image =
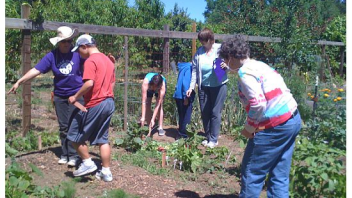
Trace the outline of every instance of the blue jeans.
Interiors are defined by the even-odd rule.
[[[203,124],[204,129],[206,137],[209,142],[217,142],[220,131],[221,121],[221,114],[227,94],[227,86],[228,85],[224,84],[217,87],[211,87],[201,86],[201,89],[198,90],[199,100],[200,105]]]
[[[254,138],[249,139],[243,158],[241,168],[241,187],[240,198],[259,198],[267,173],[269,175],[267,193],[267,197],[289,198],[289,176],[291,165],[291,161],[294,149],[295,139],[301,128],[301,118],[299,112],[284,123],[257,133]]]

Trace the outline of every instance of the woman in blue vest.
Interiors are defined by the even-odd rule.
[[[166,81],[165,77],[160,74],[156,73],[148,73],[145,77],[142,84],[142,115],[140,121],[141,127],[142,125],[143,127],[146,122],[149,124],[149,132],[148,136],[149,136],[151,131],[155,124],[155,120],[158,115],[159,124],[158,131],[159,136],[163,136],[165,133],[163,129],[163,102],[166,92]],[[156,104],[153,112],[152,114],[151,105],[153,96],[157,97],[156,98]]]
[[[176,139],[183,138],[188,138],[187,133],[186,126],[190,123],[193,105],[192,104],[194,100],[195,94],[194,90],[189,98],[186,93],[189,87],[191,82],[192,64],[191,62],[179,62],[178,65],[179,72],[174,94],[173,96],[175,100],[177,107],[179,120],[178,137],[176,137]]]

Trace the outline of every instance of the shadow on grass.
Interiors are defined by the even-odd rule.
[[[182,198],[200,198],[200,195],[197,193],[192,191],[186,190],[182,190],[177,192],[176,191],[175,196]],[[206,198],[238,198],[238,195],[234,194],[225,195],[219,194],[214,194],[212,195],[207,195],[203,197]]]
[[[233,167],[229,167],[225,169],[226,172],[233,176],[236,176],[237,178],[241,178],[241,167],[239,166],[235,166]]]

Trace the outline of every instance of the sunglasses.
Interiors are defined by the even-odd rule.
[[[61,40],[63,41],[59,41],[62,43],[72,43],[73,40]]]

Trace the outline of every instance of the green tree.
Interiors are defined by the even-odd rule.
[[[322,38],[325,40],[341,42],[344,42],[346,46],[346,16],[339,16],[335,18],[327,25],[326,30],[323,35]],[[327,48],[327,52],[326,52],[329,58],[330,63],[333,74],[337,74],[338,73],[343,76],[345,74],[346,70],[346,64],[340,65],[342,64],[341,63],[341,59],[345,63],[346,63],[346,59],[345,56],[341,57],[342,53],[346,53],[346,47],[336,47],[332,46]]]
[[[219,0],[207,0],[207,9],[204,14],[207,22],[211,24],[218,24],[224,33],[233,34],[241,34],[257,36],[280,37],[282,41],[276,44],[262,43],[251,43],[253,56],[258,59],[262,59],[273,64],[281,62],[286,68],[292,68],[296,64],[304,70],[309,70],[315,64],[312,55],[318,53],[319,48],[312,44],[317,40],[321,39],[326,27],[328,21],[342,14],[339,10],[340,2],[333,0],[322,1],[318,0],[307,1],[301,0],[269,0],[265,1],[261,0],[247,0],[243,1]]]
[[[16,38],[18,39],[5,39],[5,54],[6,52],[5,61],[5,80],[6,82],[11,81],[15,81],[18,77],[18,71],[21,65],[21,41],[19,38],[21,38],[21,32],[20,30],[12,29],[6,29],[5,32],[5,38]],[[21,11],[20,9],[21,5],[21,1],[7,0],[5,2],[5,16],[11,18],[20,18],[21,16]]]
[[[178,4],[175,4],[173,10],[169,12],[164,16],[168,20],[167,24],[170,24],[170,31],[192,32],[192,26],[193,20],[189,18],[189,15],[185,9],[179,7]],[[191,46],[192,48],[192,41],[188,39],[171,39],[170,42],[170,60],[172,60],[176,62],[187,62],[191,61],[192,57]]]

